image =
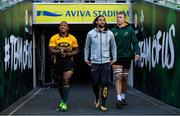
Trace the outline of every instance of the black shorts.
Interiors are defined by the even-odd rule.
[[[127,58],[123,58],[121,59],[117,59],[117,61],[113,64],[116,65],[122,65],[124,69],[128,69],[129,70],[131,62],[131,59]]]
[[[64,72],[69,71],[73,72],[73,68],[74,64],[72,60],[68,60],[66,61],[65,61],[61,63],[57,63],[53,66],[55,66],[55,73],[58,74],[62,74]]]

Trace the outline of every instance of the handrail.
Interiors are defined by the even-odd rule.
[[[158,5],[159,5],[171,8],[176,10],[180,10],[180,4],[179,0],[144,0]]]
[[[0,5],[0,10],[3,9],[4,9],[18,3],[23,1],[25,0],[3,0],[3,3],[1,0]]]

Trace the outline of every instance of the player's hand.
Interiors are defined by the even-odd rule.
[[[140,61],[141,58],[140,55],[135,55],[135,61]]]
[[[62,52],[65,51],[61,48],[57,48],[54,50],[56,50],[58,54],[64,53]]]
[[[66,56],[72,56],[72,52],[68,52],[63,54]]]
[[[115,60],[111,60],[110,62],[110,66],[111,65],[115,63]]]
[[[93,65],[92,64],[92,62],[90,61],[86,61],[86,64],[89,66]]]
[[[66,52],[65,54],[64,49],[58,49],[61,51],[59,52],[63,58],[64,57],[66,56]]]

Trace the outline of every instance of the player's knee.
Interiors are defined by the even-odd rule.
[[[122,80],[123,77],[122,74],[123,73],[116,75],[115,80]]]
[[[128,73],[122,73],[122,76],[127,78],[128,77]]]
[[[127,83],[128,75],[124,76],[123,76],[122,80],[125,84],[126,81]]]
[[[70,83],[69,84],[69,80],[70,79],[67,78],[63,79],[63,85],[69,85]]]
[[[124,71],[121,69],[114,69],[113,72],[115,75],[120,74]]]
[[[115,80],[122,80],[123,76],[123,73],[121,72],[117,73],[115,76]]]
[[[123,70],[121,69],[114,69],[113,74],[114,72],[115,78],[115,79],[120,80],[121,80],[123,75],[122,74]]]
[[[127,80],[128,76],[128,70],[126,70],[128,69],[124,70],[122,74],[123,78]]]
[[[63,76],[65,77],[63,78],[71,78],[71,77],[73,73],[72,71],[66,71],[68,72],[64,72]]]

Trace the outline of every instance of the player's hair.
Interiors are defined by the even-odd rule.
[[[96,17],[93,22],[93,26],[96,27],[97,27],[96,20],[97,22],[99,18],[102,17],[105,19],[106,19],[105,16],[101,15],[100,15]],[[106,20],[105,21],[105,29],[108,29],[108,26]]]
[[[61,21],[59,25],[61,25],[63,23],[67,24],[68,28],[69,27],[68,23],[66,21],[62,21],[62,23]]]
[[[119,11],[117,15],[122,14],[123,14],[126,19],[126,13],[124,11],[120,11],[120,13]]]

